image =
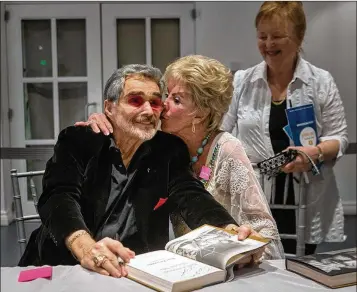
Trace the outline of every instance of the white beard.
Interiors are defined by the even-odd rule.
[[[127,132],[124,128],[124,131],[128,133],[128,134],[138,138],[138,139],[146,141],[152,139],[155,135],[157,131],[157,128],[154,127],[154,128],[148,126],[148,129],[140,129],[134,125],[130,123],[126,122],[129,126],[129,128]]]
[[[132,120],[128,121],[129,120],[124,119],[122,115],[119,115],[117,120],[121,130],[125,133],[129,135],[128,136],[137,138],[144,141],[152,139],[155,135],[158,129],[158,125],[155,127],[153,124],[147,125],[146,124],[144,128],[138,128],[140,127],[135,124],[140,122],[141,121],[137,119],[133,121]],[[144,116],[143,120],[147,119]]]

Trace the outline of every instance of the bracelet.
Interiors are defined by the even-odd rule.
[[[69,250],[72,251],[72,246],[75,240],[79,238],[81,236],[86,235],[90,236],[87,231],[82,231],[78,233],[69,240],[67,245]]]
[[[312,166],[312,167],[311,171],[313,175],[319,175],[320,173],[319,169],[312,159],[308,154],[303,151],[299,150],[296,149],[296,151],[300,154],[305,156],[308,160]]]
[[[317,160],[319,164],[323,162],[324,160],[324,155],[322,150],[320,146],[318,145],[315,147],[317,148],[319,153],[318,156]]]

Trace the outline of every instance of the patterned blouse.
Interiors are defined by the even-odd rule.
[[[267,246],[263,255],[263,259],[277,259],[284,258],[284,254],[276,224],[273,218],[265,196],[260,186],[250,162],[239,140],[227,132],[221,132],[215,139],[212,144],[205,164],[211,168],[211,176],[209,180],[205,185],[207,190],[211,193],[214,198],[226,208],[239,225],[248,224],[263,237],[271,239],[271,243]],[[180,236],[190,231],[190,229],[185,223],[179,213],[175,213],[171,215],[171,220],[175,236]]]

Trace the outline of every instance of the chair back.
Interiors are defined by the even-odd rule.
[[[285,187],[286,191],[284,195],[283,204],[278,204],[270,203],[269,205],[271,209],[291,210],[295,210],[296,226],[296,234],[292,234],[280,233],[280,237],[283,239],[292,239],[296,240],[296,254],[285,254],[285,256],[290,257],[297,257],[305,255],[305,237],[306,215],[306,183],[304,177],[304,173],[301,173],[299,179],[299,189],[298,202],[292,205],[286,203],[287,201],[287,186],[286,188]],[[260,181],[262,187],[264,190],[264,177]],[[286,178],[286,186],[288,183],[288,175]],[[272,188],[272,193],[274,193],[276,189]],[[272,202],[274,202],[274,198],[272,195]],[[274,176],[272,179],[275,180]]]
[[[40,220],[37,210],[38,196],[37,197],[36,187],[34,182],[33,177],[40,176],[44,174],[44,170],[42,171],[32,171],[19,173],[16,169],[11,169],[11,175],[13,194],[14,203],[15,211],[15,220],[16,224],[18,240],[21,256],[25,250],[27,242],[25,226],[25,221],[35,220],[38,221]],[[33,201],[37,214],[35,215],[28,215],[24,216],[23,211],[22,200],[20,190],[19,178],[27,178],[30,184],[31,193]]]

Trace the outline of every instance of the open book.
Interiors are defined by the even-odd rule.
[[[259,239],[254,237],[250,237],[242,241],[238,241],[237,234],[226,231],[220,228],[207,225],[203,226],[188,233],[167,243],[164,250],[156,251],[138,255],[127,264],[128,274],[129,278],[156,290],[161,291],[186,291],[196,289],[231,279],[233,275],[233,266],[252,254],[265,245],[269,243],[268,239]]]

